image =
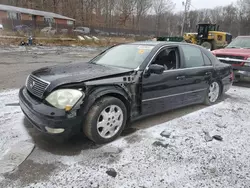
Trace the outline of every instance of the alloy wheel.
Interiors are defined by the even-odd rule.
[[[101,112],[97,121],[97,130],[99,135],[103,138],[107,139],[111,138],[117,134],[121,128],[123,124],[124,117],[122,109],[119,106],[115,105],[111,105],[107,107]]]
[[[208,98],[209,96],[209,101],[213,103],[216,102],[219,96],[220,92],[220,87],[218,83],[217,82],[213,82],[210,86],[209,89]]]

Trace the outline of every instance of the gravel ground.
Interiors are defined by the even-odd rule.
[[[3,154],[12,145],[21,141],[30,140],[37,146],[27,160],[23,163],[12,173],[7,173],[0,175],[0,187],[87,187],[111,188],[116,187],[182,187],[220,187],[235,188],[250,187],[250,176],[249,172],[250,164],[250,134],[249,125],[250,119],[249,115],[250,95],[248,88],[234,86],[226,95],[224,101],[210,107],[203,108],[199,110],[155,126],[125,133],[118,140],[106,145],[96,145],[81,136],[75,138],[66,144],[59,144],[52,141],[50,137],[46,137],[37,132],[23,117],[19,107],[14,103],[17,99],[17,89],[0,93],[0,100],[5,101],[1,108],[0,135],[1,133],[0,146]],[[223,141],[211,138],[216,135],[222,136]]]
[[[188,107],[161,114],[133,123],[131,128],[126,129],[118,140],[106,145],[97,145],[80,135],[75,137],[67,143],[63,144],[57,143],[50,137],[45,136],[38,132],[24,117],[18,104],[18,89],[23,85],[28,74],[33,70],[41,67],[63,63],[73,63],[77,61],[86,61],[102,50],[83,47],[34,47],[30,48],[20,47],[0,48],[0,134],[0,162],[11,149],[19,143],[35,143],[35,148],[25,161],[13,172],[0,174],[0,186],[5,188],[34,187],[50,188],[57,187],[82,187],[117,188],[124,187],[165,188],[180,187],[235,188],[250,187],[250,154],[250,122],[249,110],[250,100],[249,84],[234,86],[227,94],[222,102],[210,107],[198,105]]]
[[[48,47],[44,46],[32,47],[18,47],[12,46],[14,47],[10,47],[0,48],[0,89],[19,88],[23,85],[28,74],[32,71],[42,67],[55,65],[58,64],[79,62],[79,61],[83,62],[87,61],[96,55],[104,49],[102,48],[75,47]]]

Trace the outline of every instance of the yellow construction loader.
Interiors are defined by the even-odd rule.
[[[200,45],[206,48],[211,51],[219,48],[223,48],[227,45],[232,41],[232,36],[230,33],[219,31],[219,25],[213,24],[203,23],[201,23],[197,25],[197,33],[185,33],[183,37],[184,41],[186,42],[195,44]]]

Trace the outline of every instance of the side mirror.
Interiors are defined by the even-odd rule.
[[[158,74],[162,74],[163,73],[165,69],[164,66],[156,64],[151,64],[149,67],[148,71],[149,73]]]

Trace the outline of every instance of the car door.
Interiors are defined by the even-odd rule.
[[[186,89],[185,85],[185,81],[182,76],[184,75],[183,70],[179,69],[182,63],[182,60],[180,52],[179,47],[175,47],[176,53],[176,67],[171,70],[166,70],[161,74],[153,74],[147,75],[147,67],[144,72],[142,78],[142,114],[145,115],[153,114],[166,111],[167,110],[179,107],[183,105],[183,97]],[[155,60],[159,54],[164,50],[170,47],[164,47],[155,54]],[[153,63],[154,61],[153,59],[149,65]]]
[[[183,97],[184,106],[185,105],[193,104],[203,102],[206,95],[207,90],[214,71],[212,64],[210,60],[202,51],[200,47],[191,45],[181,45],[181,53],[183,53],[184,61],[183,67],[180,67],[184,70],[182,76],[184,77],[185,87],[185,94]]]

